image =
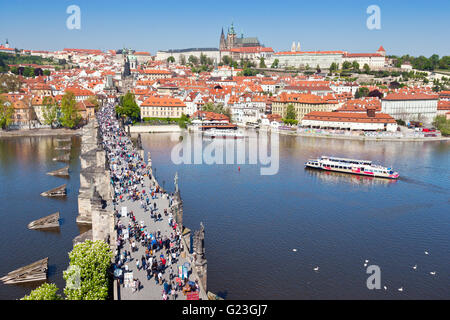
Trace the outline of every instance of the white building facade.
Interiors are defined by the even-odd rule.
[[[438,99],[438,95],[416,94],[394,94],[396,93],[388,95],[382,99],[382,112],[390,115],[395,119],[400,119],[406,121],[420,121],[428,124],[432,123],[437,114]]]

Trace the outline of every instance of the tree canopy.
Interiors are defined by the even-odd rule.
[[[290,103],[287,107],[286,112],[286,116],[283,120],[284,123],[289,124],[297,124],[298,122],[296,112],[294,106],[291,104]]]
[[[61,296],[57,294],[58,289],[56,285],[51,283],[45,283],[43,284],[37,288],[31,291],[29,295],[24,296],[21,300],[62,300]]]
[[[66,281],[66,286],[64,290],[67,299],[72,300],[105,300],[108,296],[109,281],[108,270],[111,264],[112,253],[109,247],[105,242],[100,240],[96,241],[86,240],[85,242],[77,244],[69,254],[70,262],[68,270],[64,271],[63,276]]]
[[[68,128],[74,128],[79,125],[82,119],[77,110],[76,105],[77,103],[74,94],[71,92],[66,92],[62,98],[61,103],[61,115],[60,122],[63,127]]]
[[[118,107],[116,107],[116,111],[119,116],[122,116],[130,118],[133,122],[139,120],[140,116],[140,109],[135,100],[135,96],[132,92],[127,92],[125,95],[120,97],[120,102]]]
[[[14,110],[12,104],[4,99],[4,98],[0,96],[0,128],[5,129],[11,124],[12,120],[12,115],[14,114]]]
[[[279,59],[274,59],[273,64],[272,62],[271,68],[278,68],[279,64]]]
[[[369,94],[369,89],[366,87],[361,87],[356,91],[355,96],[356,99],[363,97],[367,97]]]
[[[394,66],[399,67],[406,62],[410,63],[414,69],[427,71],[431,71],[439,69],[446,70],[450,70],[450,56],[444,56],[440,58],[438,54],[433,54],[428,58],[424,56],[415,57],[408,55],[404,55],[400,57],[394,56],[389,56],[396,61]]]
[[[61,113],[61,110],[56,100],[55,101],[52,97],[46,96],[43,100],[43,114],[44,122],[46,125],[50,125],[53,129],[53,126],[59,122],[59,118]]]
[[[208,111],[225,115],[226,116],[230,119],[230,123],[231,121],[231,113],[230,108],[225,108],[222,104],[206,103],[202,108],[203,111]]]

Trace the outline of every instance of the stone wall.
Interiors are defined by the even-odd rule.
[[[113,248],[116,243],[116,234],[114,229],[115,221],[114,212],[112,207],[113,191],[110,181],[109,169],[106,162],[106,154],[103,148],[97,120],[93,119],[81,131],[81,149],[80,162],[81,166],[80,173],[80,186],[78,198],[78,210],[77,223],[89,225],[92,227],[92,240],[102,240],[108,242]]]

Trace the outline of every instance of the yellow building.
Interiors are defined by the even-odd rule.
[[[335,110],[338,106],[337,102],[333,96],[328,96],[322,97],[311,94],[294,94],[296,93],[290,94],[283,92],[277,97],[275,99],[272,104],[272,114],[276,114],[281,115],[283,119],[286,117],[288,105],[292,104],[294,107],[296,115],[296,120],[301,121],[305,115],[312,111],[331,111]]]
[[[183,113],[186,114],[186,105],[179,99],[168,97],[161,97],[151,96],[144,101],[140,106],[141,114],[141,119],[149,117],[164,118],[180,118]]]

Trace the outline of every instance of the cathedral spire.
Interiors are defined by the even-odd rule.
[[[232,21],[230,32],[230,34],[235,35],[236,34],[234,29],[234,25]]]

